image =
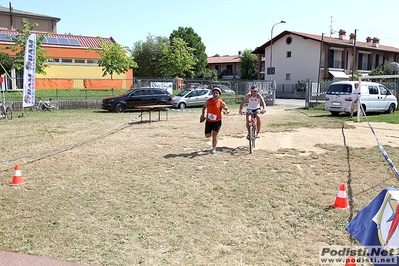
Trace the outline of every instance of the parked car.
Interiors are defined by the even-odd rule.
[[[122,113],[129,109],[133,109],[139,106],[152,105],[172,105],[172,95],[166,90],[158,88],[146,87],[141,87],[143,88],[133,89],[128,91],[120,95],[104,98],[102,102],[101,108],[109,111],[113,111],[118,113]]]
[[[230,88],[226,85],[218,84],[212,84],[207,87],[210,89],[211,89],[215,87],[219,87],[222,91],[222,93],[228,93],[235,94],[235,92]]]
[[[173,107],[183,109],[187,107],[195,107],[202,106],[205,104],[206,100],[213,97],[212,95],[212,91],[209,89],[194,89],[192,90],[188,89],[182,91],[172,98],[173,106]]]
[[[359,82],[360,88],[360,99],[362,108],[366,112],[384,112],[392,114],[394,113],[397,107],[397,99],[386,87],[381,84],[373,82]],[[359,81],[341,81],[339,82],[335,82],[330,85],[326,93],[325,104],[325,110],[330,111],[332,115],[337,115],[341,112],[350,112],[351,103],[352,103],[351,95],[354,88],[354,84]]]

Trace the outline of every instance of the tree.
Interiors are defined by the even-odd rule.
[[[212,70],[208,68],[205,68],[204,70],[198,73],[196,73],[196,77],[205,79],[215,81],[219,80],[218,79],[218,74],[216,70]]]
[[[207,54],[205,53],[206,47],[202,42],[201,37],[196,33],[194,31],[191,27],[187,28],[188,27],[179,27],[178,30],[174,30],[171,34],[169,38],[171,43],[174,38],[180,38],[186,42],[188,47],[194,48],[193,53],[193,57],[195,57],[196,61],[196,63],[194,69],[194,76],[197,77],[206,69],[207,61]]]
[[[256,55],[251,53],[251,50],[247,49],[246,48],[243,53],[240,60],[241,61],[240,65],[241,79],[251,80],[252,79],[257,79],[258,70],[257,67],[258,65],[257,61],[257,57]]]
[[[2,75],[11,69],[14,63],[14,61],[10,58],[8,54],[0,52],[0,64],[1,62],[0,71],[0,75]]]
[[[170,46],[163,44],[163,56],[160,60],[161,68],[161,74],[164,76],[170,76],[188,77],[192,78],[193,74],[192,70],[196,62],[195,58],[193,56],[193,48],[188,47],[185,41],[180,38],[174,38]]]
[[[9,36],[9,39],[14,42],[14,44],[8,45],[2,49],[10,50],[16,53],[13,66],[16,70],[21,71],[23,70],[25,49],[27,40],[31,34],[31,33],[39,24],[35,23],[31,25],[27,19],[23,19],[23,29],[15,29],[19,33],[15,36]],[[44,34],[36,35],[36,73],[46,74],[45,68],[49,67],[46,62],[52,60],[48,58],[43,54],[50,53],[41,46],[45,37],[49,35],[49,33]]]
[[[111,43],[105,42],[100,36],[100,43],[99,48],[90,48],[87,50],[95,50],[101,57],[98,63],[99,66],[102,67],[103,77],[108,74],[112,77],[114,73],[121,74],[127,72],[131,68],[137,67],[136,63],[131,55],[131,50],[127,47],[121,45],[117,43]]]
[[[164,56],[163,50],[163,46],[169,44],[169,39],[165,37],[148,35],[145,42],[140,41],[135,43],[133,49],[133,53],[132,53],[137,64],[137,68],[135,70],[135,76],[140,77],[161,77],[161,70],[160,59]]]

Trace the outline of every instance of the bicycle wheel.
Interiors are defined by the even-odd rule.
[[[58,111],[59,110],[59,106],[58,103],[51,103],[49,106],[50,110],[54,111]]]
[[[5,107],[4,106],[0,106],[0,111],[1,117],[5,119],[6,118]]]
[[[255,147],[255,142],[257,137],[256,130],[256,123],[252,128],[253,132],[252,133],[253,137],[252,142],[253,150]]]
[[[35,111],[42,111],[43,107],[43,105],[39,103],[37,105],[36,103],[33,107],[32,105],[32,110]]]
[[[6,111],[5,113],[7,117],[10,121],[12,118],[12,111],[10,107],[8,107],[7,106]]]
[[[252,153],[253,151],[254,145],[253,147],[254,142],[253,141],[255,137],[254,133],[253,126],[251,123],[249,126],[249,133],[248,131],[249,135],[248,133],[249,137],[249,152]]]

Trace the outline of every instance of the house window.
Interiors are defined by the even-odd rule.
[[[233,65],[227,65],[226,68],[227,75],[232,75],[233,73]]]
[[[72,63],[72,59],[61,59],[62,63]]]
[[[75,59],[74,62],[80,64],[84,64],[85,62],[85,60],[83,59]]]
[[[287,73],[286,76],[286,80],[291,80],[291,73]]]
[[[291,51],[287,51],[287,58],[291,58]]]
[[[292,37],[287,37],[286,40],[286,44],[289,45],[292,43]]]

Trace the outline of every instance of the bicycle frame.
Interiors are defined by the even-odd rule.
[[[3,104],[3,103],[4,102],[0,101],[0,112],[1,118],[5,119],[7,117],[10,121],[12,118],[12,111],[10,107],[9,107],[7,103]]]
[[[247,114],[249,114],[247,119],[248,119],[249,126],[248,129],[248,133],[249,139],[248,137],[249,143],[249,149],[250,153],[252,153],[254,148],[255,148],[256,135],[257,131],[257,118],[260,109],[259,108],[255,110],[252,110],[252,112],[247,112]]]
[[[42,110],[57,111],[59,108],[58,104],[56,103],[51,102],[51,98],[50,97],[48,101],[43,101],[39,96],[39,100],[33,107],[32,105],[32,110],[40,111]]]

